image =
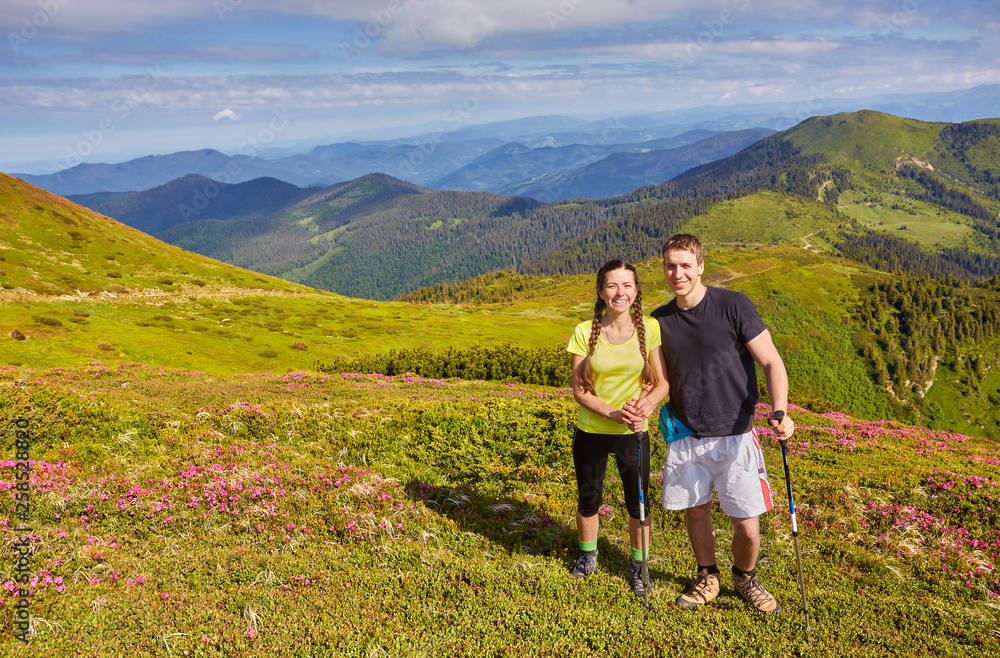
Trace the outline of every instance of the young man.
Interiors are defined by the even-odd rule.
[[[669,443],[664,469],[663,506],[667,509],[685,511],[687,529],[698,567],[697,579],[675,602],[682,607],[696,607],[712,601],[721,591],[712,517],[713,489],[719,492],[720,508],[731,518],[734,587],[757,611],[780,612],[781,605],[758,581],[754,570],[760,547],[759,515],[773,508],[760,442],[751,424],[759,397],[754,362],[763,368],[773,412],[786,410],[788,390],[787,372],[767,330],[750,300],[740,293],[706,286],[700,281],[704,270],[703,246],[693,235],[679,234],[669,238],[662,250],[665,279],[676,298],[651,314],[661,325],[662,347],[670,389],[670,408],[694,434]],[[795,428],[787,413],[780,423],[770,420],[778,440],[788,440]]]

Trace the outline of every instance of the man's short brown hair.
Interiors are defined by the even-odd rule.
[[[695,255],[698,264],[703,263],[703,245],[695,236],[688,234],[675,234],[667,240],[662,249],[661,256],[665,256],[668,251],[687,251]]]

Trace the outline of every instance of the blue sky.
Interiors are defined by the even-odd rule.
[[[452,122],[477,123],[542,114],[566,114],[596,117],[712,105],[815,98],[818,89],[828,98],[953,90],[1000,82],[1000,8],[995,0],[681,0],[23,0],[0,0],[0,164],[46,160],[55,169],[82,161],[111,162],[138,155],[210,147],[233,153],[247,139],[269,146],[336,141],[354,135],[395,137],[414,124]]]

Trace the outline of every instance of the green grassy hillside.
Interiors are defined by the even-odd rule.
[[[932,252],[938,251],[938,247],[959,247],[966,244],[974,234],[966,218],[961,215],[927,203],[896,197],[888,197],[886,204],[878,205],[858,202],[859,196],[850,192],[841,196],[842,203],[841,212],[862,227],[877,231],[898,231],[897,235],[917,243],[922,247]]]
[[[838,190],[838,209],[864,229],[879,231],[899,231],[899,236],[918,244],[928,252],[937,253],[948,248],[996,256],[1000,254],[995,237],[996,214],[1000,209],[1000,188],[995,184],[1000,178],[1000,120],[983,120],[957,124],[929,123],[868,111],[809,119],[777,136],[789,140],[808,154],[822,155],[835,175],[822,191]],[[938,197],[927,199],[928,187],[907,173],[910,169],[941,187]]]
[[[107,293],[167,291],[201,287],[206,284],[254,287],[271,290],[289,290],[295,288],[284,281],[235,268],[163,243],[125,225],[97,214],[10,176],[0,173],[0,225],[2,286],[8,295],[19,294],[28,298],[39,295],[84,297]]]
[[[790,140],[794,144],[801,147],[809,154],[824,154],[833,165],[847,165],[853,170],[856,164],[865,164],[864,171],[855,173],[861,177],[866,172],[871,172],[873,181],[880,181],[880,177],[892,172],[898,160],[911,156],[925,158],[931,153],[939,133],[948,124],[924,122],[871,111],[861,111],[808,119],[779,135]]]
[[[174,247],[13,178],[0,175],[0,338],[0,364],[30,367],[70,367],[97,360],[111,365],[130,362],[219,373],[300,369],[322,360],[421,344],[431,348],[522,341],[530,348],[566,340],[575,317],[572,311],[540,311],[541,301],[520,308],[483,310],[445,307],[434,313],[414,313],[412,305],[351,299],[244,270]]]
[[[724,575],[721,596],[702,611],[679,610],[671,602],[689,581],[694,564],[680,514],[654,510],[651,543],[652,613],[628,591],[626,528],[620,481],[608,475],[597,573],[583,582],[568,575],[576,554],[575,503],[570,445],[576,406],[567,390],[397,376],[207,375],[131,364],[113,368],[98,365],[34,372],[0,369],[0,422],[5,427],[0,487],[15,488],[13,425],[18,416],[30,419],[32,468],[30,525],[34,534],[28,586],[34,633],[27,645],[14,640],[14,543],[19,539],[12,501],[2,521],[0,620],[5,655],[350,656],[354,655],[543,656],[753,655],[758,656],[990,656],[1000,651],[998,593],[1000,448],[995,444],[956,434],[789,408],[799,428],[789,445],[812,632],[805,627],[777,446],[762,440],[776,505],[764,518],[759,576],[786,609],[767,619],[749,611]],[[720,569],[729,572],[727,518],[717,515]],[[663,463],[663,443],[654,435],[653,464]]]
[[[972,189],[981,191],[984,195],[997,198],[997,185],[1000,172],[1000,119],[986,119],[951,125],[942,130],[935,146],[934,158],[930,162],[935,166]]]
[[[713,205],[708,211],[683,224],[682,230],[700,236],[705,243],[722,245],[781,244],[816,249],[825,244],[826,231],[835,231],[845,220],[829,208],[802,198],[768,191],[764,191]]]

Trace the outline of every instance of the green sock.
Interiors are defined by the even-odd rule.
[[[597,550],[597,539],[589,542],[579,541],[580,551],[591,552]]]
[[[635,562],[642,562],[648,553],[648,551],[644,554],[643,550],[632,547],[631,550],[631,559]]]

